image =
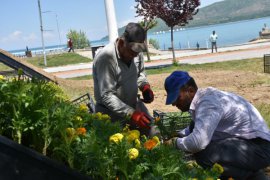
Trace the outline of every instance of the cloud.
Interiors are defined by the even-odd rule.
[[[10,43],[23,42],[21,41],[26,42],[33,42],[37,40],[38,38],[35,33],[32,33],[28,35],[24,35],[22,31],[16,30],[15,31],[11,33],[5,37],[1,38],[0,41],[3,43]]]

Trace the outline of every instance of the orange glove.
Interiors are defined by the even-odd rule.
[[[154,95],[152,90],[151,89],[149,84],[145,84],[142,89],[143,101],[143,102],[148,103],[154,102],[153,101],[154,99]]]
[[[133,123],[134,123],[141,128],[146,128],[150,129],[150,119],[147,114],[143,112],[136,111],[132,114],[131,119]]]

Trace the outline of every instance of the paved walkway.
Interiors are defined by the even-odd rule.
[[[201,64],[206,63],[226,61],[233,60],[238,60],[252,58],[262,57],[266,54],[270,54],[270,41],[266,41],[268,42],[253,43],[241,44],[243,45],[228,47],[223,47],[218,49],[218,53],[211,53],[210,49],[206,50],[180,51],[175,51],[175,55],[177,59],[180,64]],[[90,63],[84,63],[72,65],[57,67],[45,68],[44,70],[57,76],[61,78],[69,78],[83,76],[92,74],[92,62]],[[145,68],[156,68],[162,66],[167,66],[172,64],[172,53],[170,52],[169,54],[165,54],[151,57],[151,62],[145,62]]]

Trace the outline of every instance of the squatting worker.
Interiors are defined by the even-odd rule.
[[[238,180],[245,179],[266,179],[262,169],[270,165],[270,132],[268,127],[262,116],[254,106],[242,97],[233,93],[223,91],[210,87],[202,89],[198,89],[194,80],[187,72],[181,71],[175,71],[165,79],[165,87],[167,94],[166,104],[175,106],[183,112],[190,111],[194,126],[193,131],[188,127],[180,132],[178,137],[171,139],[166,143],[173,144],[177,148],[184,151],[193,153],[198,164],[205,168],[212,167],[215,162],[223,165],[224,171],[221,178],[227,179],[231,177]]]
[[[144,70],[143,52],[146,48],[144,43],[146,36],[144,29],[138,23],[129,23],[126,27],[125,31],[121,37],[117,38],[115,42],[109,44],[99,51],[95,57],[93,63],[94,94],[96,101],[96,111],[110,115],[113,122],[119,121],[124,127],[126,123],[130,124],[132,129],[140,128],[138,129],[148,132],[151,118],[149,117],[149,113],[146,107],[137,96],[139,88],[142,92],[143,97],[142,101],[146,103],[151,103],[154,99],[154,95],[151,89]]]

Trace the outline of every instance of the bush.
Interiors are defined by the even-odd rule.
[[[150,37],[149,42],[149,44],[152,44],[155,49],[159,49],[160,48],[159,43],[156,39],[151,39]]]
[[[96,179],[186,179],[193,178],[204,179],[212,177],[216,179],[221,172],[215,168],[208,170],[203,169],[195,163],[189,163],[184,160],[183,153],[170,146],[164,146],[157,137],[149,138],[142,136],[135,130],[132,131],[127,128],[121,129],[119,123],[111,123],[109,116],[101,113],[89,114],[86,105],[75,106],[69,100],[60,88],[54,83],[37,80],[26,80],[20,77],[11,79],[0,78],[0,134],[12,139],[25,146],[29,147],[82,173]]]

